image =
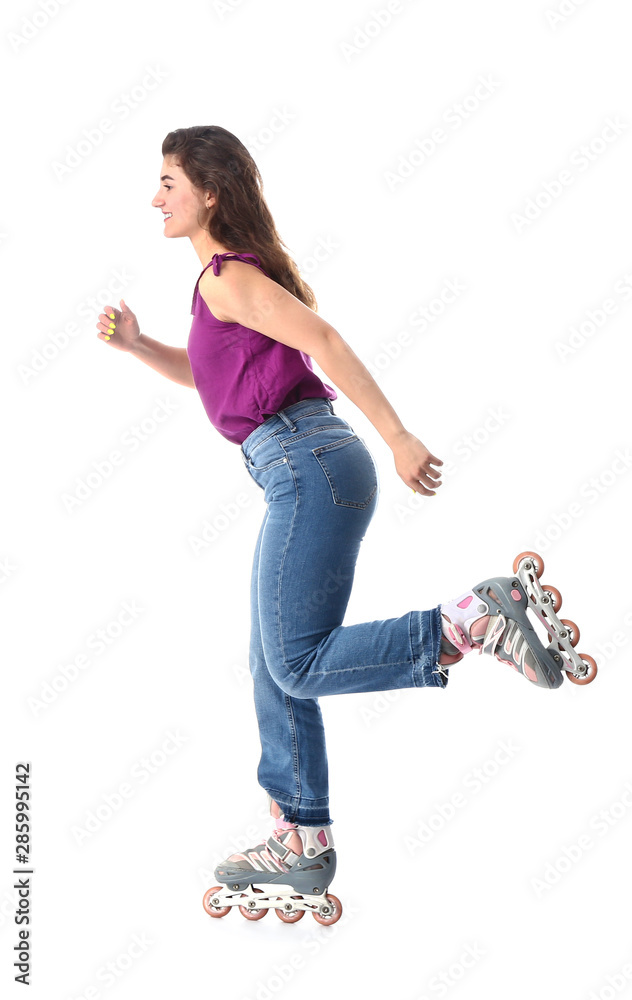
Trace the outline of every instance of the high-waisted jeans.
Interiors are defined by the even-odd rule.
[[[447,668],[437,669],[441,637],[440,605],[431,610],[410,610],[400,617],[343,626],[361,542],[377,506],[379,491],[377,470],[368,448],[345,419],[335,414],[330,399],[309,397],[284,408],[253,430],[240,447],[244,463],[254,481],[263,490],[266,509],[256,545],[251,582],[251,629],[249,659],[262,750],[257,781],[279,805],[287,821],[308,825],[330,825],[327,752],[319,697],[336,694],[447,685]],[[374,572],[393,573],[395,565]]]

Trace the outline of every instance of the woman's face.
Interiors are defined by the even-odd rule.
[[[201,192],[194,188],[184,172],[171,157],[165,157],[160,172],[160,184],[158,192],[152,201],[152,206],[159,208],[162,213],[172,213],[164,215],[164,235],[168,237],[193,237],[201,231],[197,216],[203,216],[203,210],[207,204],[214,204],[215,196],[206,192]]]

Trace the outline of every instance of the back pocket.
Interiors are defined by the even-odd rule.
[[[378,487],[377,471],[372,457],[364,442],[355,433],[333,443],[312,449],[313,454],[327,478],[334,504],[365,509],[376,494]]]

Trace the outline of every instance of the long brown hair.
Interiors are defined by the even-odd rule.
[[[216,204],[209,209],[206,217],[198,220],[200,224],[215,240],[235,253],[256,253],[269,276],[280,284],[311,309],[317,312],[317,303],[313,290],[300,276],[297,266],[285,249],[263,195],[263,182],[258,168],[248,149],[234,134],[219,126],[194,126],[169,132],[162,143],[162,155],[178,157],[179,165],[194,187],[213,193],[216,197]]]

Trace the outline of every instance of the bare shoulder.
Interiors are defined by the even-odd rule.
[[[279,283],[268,277],[259,268],[242,261],[224,261],[219,275],[204,273],[200,281],[200,291],[212,313],[225,322],[234,322],[318,359],[325,346],[337,332],[334,328]]]
[[[232,260],[222,260],[220,274],[216,276],[211,266],[204,272],[199,283],[199,291],[211,311],[221,322],[237,322],[231,311],[231,303],[234,307],[245,298],[249,299],[262,293],[273,294],[280,286],[269,278],[257,267],[244,261]]]

